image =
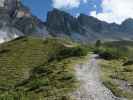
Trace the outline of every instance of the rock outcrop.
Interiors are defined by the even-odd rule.
[[[84,43],[89,42],[89,41],[94,39],[96,37],[93,35],[93,31],[90,30],[90,34],[87,34],[87,32],[81,25],[77,19],[69,14],[63,11],[61,11],[57,9],[53,9],[52,11],[48,12],[47,21],[46,20],[46,25],[50,34],[53,34],[51,35],[61,37],[65,38],[63,37],[68,37],[75,41],[79,42],[83,42]]]
[[[14,26],[13,28],[12,21],[12,17],[11,17],[14,12],[15,14],[15,10],[17,6],[17,3],[20,1],[16,0],[1,0],[0,3],[0,43],[4,43],[2,42],[8,41],[23,35],[23,33],[15,28]]]
[[[68,35],[72,32],[82,32],[82,28],[81,30],[80,25],[78,22],[74,17],[69,14],[62,11],[60,11],[56,9],[52,10],[54,11],[48,12],[47,26],[49,29],[49,31],[53,31],[53,33],[56,32],[62,33],[63,32],[67,33]]]
[[[125,21],[120,25],[113,23],[110,24],[106,22],[98,20],[98,19],[84,14],[80,14],[77,18],[70,15],[70,14],[63,11],[57,10],[59,9],[54,9],[48,13],[47,20],[47,27],[50,32],[51,33],[55,35],[53,36],[67,36],[76,41],[83,42],[81,43],[93,42],[97,40],[109,41],[124,40],[132,40],[133,38],[133,19],[128,19]]]
[[[33,13],[31,13],[29,8],[23,5],[20,0],[0,0],[0,43],[11,40],[17,37],[25,35],[32,35],[41,37],[45,37],[48,36],[48,33],[46,28],[43,22],[36,17],[31,14]]]

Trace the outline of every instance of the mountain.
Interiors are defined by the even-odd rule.
[[[45,26],[42,21],[40,21],[37,17],[33,16],[29,9],[22,4],[20,0],[1,0],[0,3],[0,41],[1,43],[7,41],[14,39],[14,38],[26,35],[32,35],[37,36],[44,37],[48,36],[48,33]]]
[[[61,11],[57,9],[53,9],[52,11],[48,12],[47,21],[46,20],[46,25],[48,29],[48,30],[50,33],[51,34],[55,36],[59,36],[62,37],[62,36],[66,36],[76,41],[81,42],[81,41],[84,42],[90,42],[88,41],[95,39],[93,38],[97,38],[94,35],[92,30],[90,28],[90,30],[88,29],[90,33],[88,35],[86,29],[84,29],[78,20],[74,17],[67,13],[63,11]]]
[[[122,31],[129,34],[130,35],[133,35],[133,19],[129,18],[130,19],[125,20],[122,24],[120,28],[121,30]],[[133,36],[131,36],[131,37],[132,37]]]
[[[12,19],[10,16],[11,16],[12,10],[14,6],[13,7],[9,6],[9,9],[6,2],[4,6],[4,1],[0,1],[0,41],[2,44],[2,42],[11,40],[19,36],[23,35],[23,33],[15,28],[16,27],[13,27],[11,23]]]
[[[98,19],[91,16],[89,16],[84,14],[80,14],[77,18],[72,16],[69,14],[63,11],[57,10],[59,9],[54,9],[48,13],[47,20],[47,25],[49,32],[57,36],[68,36],[76,41],[85,42],[93,42],[99,39],[105,41],[122,40],[132,40],[133,36],[132,34],[133,30],[132,23],[133,25],[133,19],[128,19],[125,21],[120,25],[113,23],[110,24],[106,22],[98,20]]]
[[[48,12],[46,22],[44,22],[39,19],[31,13],[30,9],[22,4],[20,0],[1,0],[0,3],[0,43],[11,40],[17,37],[24,36],[28,36],[30,35],[38,37],[45,38],[50,36],[64,38],[68,38],[74,41],[82,43],[87,43],[94,42],[97,40],[108,41],[127,40],[132,40],[133,38],[133,19],[128,19],[126,20],[120,25],[113,23],[110,24],[106,22],[98,20],[99,19],[84,14],[80,14],[77,18],[64,11],[62,11],[57,9],[53,9],[53,10]]]

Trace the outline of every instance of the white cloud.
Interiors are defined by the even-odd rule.
[[[87,0],[83,0],[84,3],[87,3],[89,1]]]
[[[88,0],[51,0],[53,1],[53,7],[56,8],[60,8],[58,9],[63,8],[70,9],[71,8],[75,8],[79,7],[80,3],[83,1],[83,3],[87,3]]]
[[[56,8],[71,8],[78,7],[80,4],[80,0],[53,0],[53,7]]]
[[[103,10],[102,13],[98,13],[97,15],[96,11],[92,11],[90,14],[90,15],[98,18],[98,19],[102,19],[100,20],[106,21],[110,23],[115,22],[119,24],[123,21],[128,18],[133,18],[133,0],[103,0],[101,6]]]

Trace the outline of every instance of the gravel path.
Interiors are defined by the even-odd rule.
[[[78,79],[81,83],[81,87],[74,93],[73,94],[74,98],[76,98],[76,100],[123,100],[125,99],[121,99],[114,96],[110,90],[103,85],[100,79],[100,67],[97,63],[97,61],[96,56],[98,55],[93,55],[89,58],[91,59],[87,62],[89,63],[84,64],[80,64],[76,66],[76,75]]]

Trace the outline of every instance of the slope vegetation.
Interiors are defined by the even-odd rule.
[[[70,65],[74,63],[74,58],[72,57],[78,57],[86,55],[86,50],[83,48],[77,45],[73,45],[72,43],[67,42],[64,40],[54,39],[50,39],[42,40],[37,38],[29,37],[21,37],[10,42],[0,45],[0,100],[43,100],[54,100],[60,100],[69,99],[68,93],[73,91],[76,87],[77,86],[77,82],[74,75],[74,70]]]
[[[98,48],[99,50],[97,51],[102,59],[103,58],[105,59],[103,60],[102,61],[101,68],[102,72],[101,74],[103,81],[103,82],[116,96],[120,97],[127,98],[127,100],[133,100],[133,52],[133,42],[129,41],[120,41],[116,42],[110,42],[106,43]]]

